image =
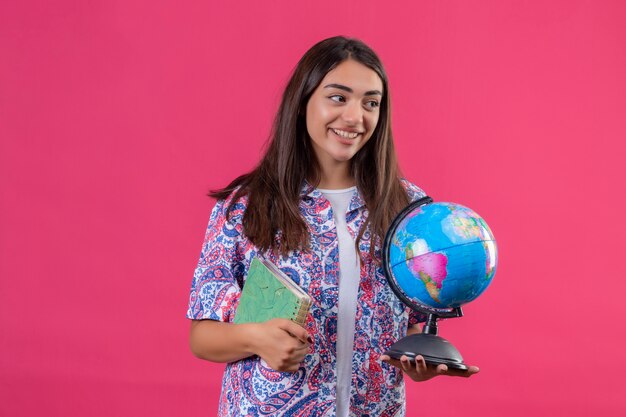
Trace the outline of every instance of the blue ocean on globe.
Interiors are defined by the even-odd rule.
[[[405,214],[393,231],[390,242],[388,262],[392,278],[396,285],[409,300],[425,311],[447,310],[458,307],[475,299],[490,285],[495,274],[497,261],[497,245],[491,230],[480,216],[469,208],[453,203],[437,202],[419,206]]]

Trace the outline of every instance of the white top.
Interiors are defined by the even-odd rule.
[[[356,186],[350,188],[338,190],[332,190],[318,189],[328,199],[331,204],[337,232],[339,252],[339,286],[337,336],[336,348],[337,362],[336,417],[347,417],[349,413],[352,372],[352,361],[358,289],[360,278],[360,266],[355,247],[355,242],[347,229],[346,216],[349,205],[356,191]]]

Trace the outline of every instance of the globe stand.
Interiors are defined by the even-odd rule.
[[[443,317],[429,312],[428,318],[422,329],[422,333],[415,334],[407,336],[394,343],[385,354],[395,359],[399,360],[404,355],[408,357],[411,362],[414,362],[417,355],[421,355],[427,364],[435,366],[442,364],[447,365],[449,369],[466,370],[469,368],[463,363],[463,358],[457,349],[447,340],[437,335],[438,331],[437,320]],[[462,311],[460,306],[444,316],[448,317],[462,317]]]

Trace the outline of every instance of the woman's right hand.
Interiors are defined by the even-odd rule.
[[[269,367],[277,371],[286,372],[293,372],[297,371],[305,356],[309,351],[311,340],[307,332],[304,328],[290,320],[276,318],[263,323],[259,323],[255,331],[252,336],[255,338],[253,342],[255,353],[259,356],[267,363]]]

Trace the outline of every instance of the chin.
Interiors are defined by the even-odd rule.
[[[348,155],[335,155],[333,159],[338,162],[347,162],[351,160],[354,156],[354,154],[352,153]]]

